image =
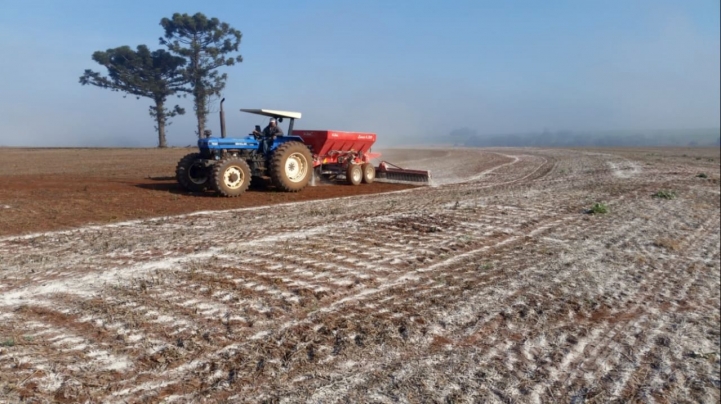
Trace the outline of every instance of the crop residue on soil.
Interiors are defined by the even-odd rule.
[[[0,239],[0,396],[11,401],[122,402],[272,401],[277,402],[635,402],[717,402],[721,396],[720,308],[721,300],[719,158],[704,150],[679,152],[644,150],[449,149],[394,152],[398,157],[436,167],[442,185],[395,192],[169,216]],[[584,213],[598,201],[609,207],[606,214]],[[675,191],[675,199],[652,198],[661,189]],[[442,169],[441,161],[450,157],[468,161]],[[0,201],[15,207],[18,201]]]

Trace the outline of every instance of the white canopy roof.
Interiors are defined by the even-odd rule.
[[[301,118],[301,112],[282,111],[278,110],[260,109],[241,109],[241,111],[250,113],[272,117],[279,117],[299,119]]]

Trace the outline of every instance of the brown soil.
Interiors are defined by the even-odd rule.
[[[721,402],[721,291],[719,163],[718,150],[624,149],[449,149],[440,153],[397,150],[383,157],[402,166],[430,168],[444,185],[391,193],[272,206],[245,212],[221,211],[22,237],[0,237],[0,402],[324,402],[506,402],[510,403]],[[43,151],[9,152],[0,165],[0,176],[42,176],[49,166],[66,176],[97,177],[120,188],[126,177],[140,179],[122,186],[155,195],[160,206],[176,197],[189,203],[221,203],[222,198],[187,196],[133,185],[162,183],[185,150]],[[89,189],[95,204],[107,204],[115,194]],[[606,214],[586,213],[596,202],[608,205]],[[653,198],[660,189],[676,192],[674,199]],[[279,193],[252,193],[270,198]]]
[[[214,193],[192,194],[180,189],[174,177],[175,165],[180,158],[194,150],[185,148],[157,149],[30,149],[0,148],[0,190],[0,236],[21,234],[70,228],[89,223],[106,223],[204,210],[220,210],[386,192],[410,188],[410,185],[383,183],[364,184],[357,186],[323,184],[307,188],[297,193],[278,192],[272,187],[252,189],[240,197],[234,198],[217,197]]]

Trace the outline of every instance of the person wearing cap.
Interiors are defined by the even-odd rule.
[[[281,128],[277,124],[275,118],[271,118],[268,126],[264,129],[262,133],[263,137],[261,141],[261,151],[264,155],[269,151],[272,144],[276,136],[283,136],[283,132]]]
[[[269,125],[263,130],[263,135],[266,137],[271,137],[282,136],[283,132],[281,128],[277,125],[275,118],[271,118],[270,121]]]

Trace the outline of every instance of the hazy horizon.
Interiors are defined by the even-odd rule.
[[[239,112],[239,108],[268,108],[301,111],[303,115],[296,128],[378,132],[380,145],[408,138],[447,137],[452,130],[468,126],[481,134],[507,134],[565,130],[577,132],[678,130],[721,127],[719,3],[710,1],[679,2],[659,1],[481,3],[473,1],[429,2],[356,2],[330,1],[246,3],[220,2],[198,6],[193,1],[138,2],[107,5],[86,0],[65,2],[5,0],[0,7],[0,50],[5,56],[0,65],[0,146],[151,147],[158,143],[153,121],[148,115],[149,99],[124,98],[118,93],[77,83],[85,68],[106,72],[90,58],[93,52],[123,45],[159,48],[160,19],[174,14],[200,12],[228,23],[243,33],[240,52],[245,62],[224,70],[230,76],[224,94],[229,135],[242,136],[267,119]],[[190,99],[182,99],[187,115],[175,118],[167,130],[170,147],[195,144],[195,122]],[[209,128],[219,134],[217,113],[210,113]]]

